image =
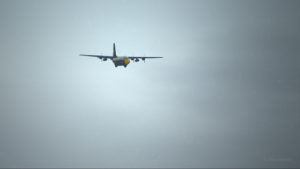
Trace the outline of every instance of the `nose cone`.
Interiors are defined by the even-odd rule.
[[[130,59],[129,58],[125,58],[127,59],[124,59],[125,65],[128,65],[130,63]]]

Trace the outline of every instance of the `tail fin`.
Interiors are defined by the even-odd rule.
[[[114,42],[113,44],[113,57],[117,57],[116,53],[115,44]]]

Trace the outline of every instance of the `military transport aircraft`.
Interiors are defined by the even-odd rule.
[[[80,54],[80,56],[83,56],[96,57],[104,61],[108,61],[106,60],[109,59],[114,63],[115,67],[120,66],[124,66],[126,68],[130,61],[131,59],[134,62],[139,62],[140,59],[144,61],[145,61],[145,59],[161,58],[163,57],[154,57],[138,56],[117,56],[116,53],[115,43],[113,43],[113,56],[98,55],[94,55]]]

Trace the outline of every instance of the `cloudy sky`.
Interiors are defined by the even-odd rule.
[[[66,1],[0,0],[0,167],[300,167],[300,65],[300,1],[253,0],[245,1],[236,0],[216,1],[178,1],[174,0],[128,1]],[[103,62],[95,58],[79,56],[80,53],[112,55],[112,45],[115,41],[118,55],[164,56],[164,58],[129,64],[127,68],[120,67],[115,68],[111,61]]]

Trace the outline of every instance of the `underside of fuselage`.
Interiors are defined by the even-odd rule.
[[[126,66],[130,63],[130,59],[128,58],[116,58],[112,59],[113,64],[114,62],[115,67],[120,66],[128,67]]]

